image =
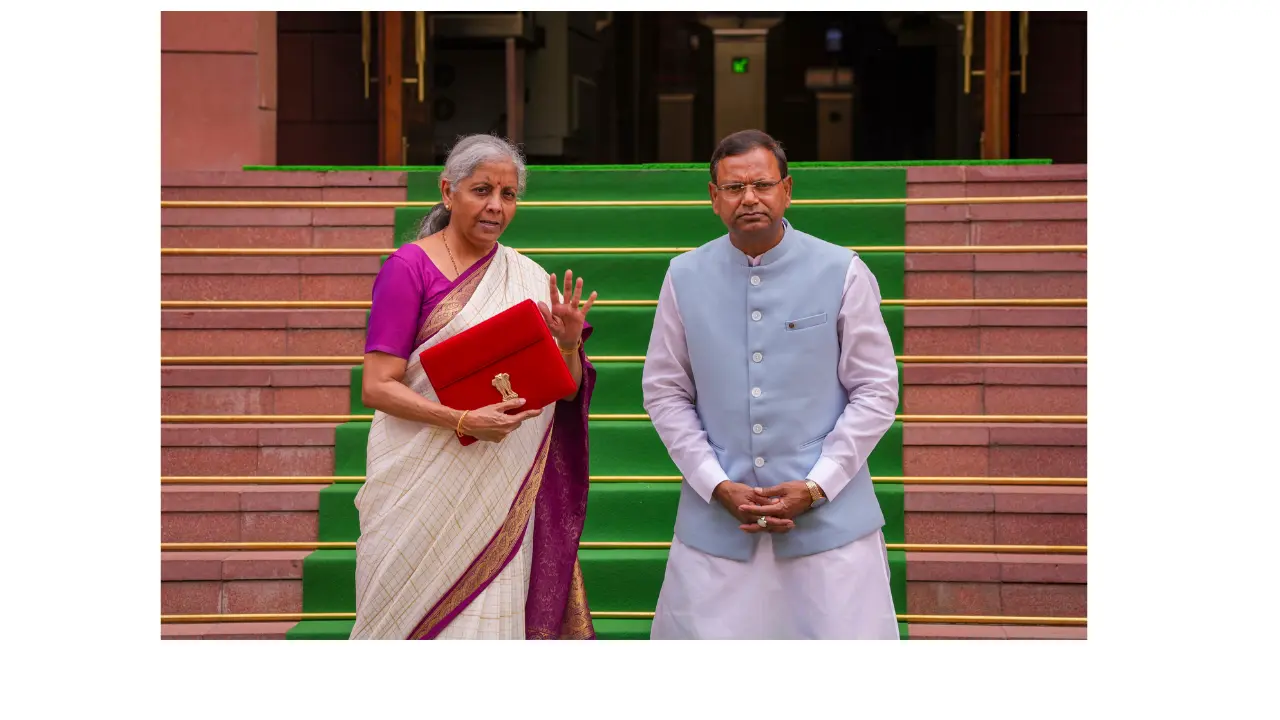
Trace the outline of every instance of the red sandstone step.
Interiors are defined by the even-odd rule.
[[[340,226],[393,226],[395,208],[161,208],[161,227],[208,226]],[[255,188],[242,186],[233,188],[188,187],[182,188],[162,188],[162,200],[211,200],[224,201],[247,200],[328,201],[345,202],[362,201],[385,202],[404,201],[407,191],[405,187],[381,187],[375,186],[353,187],[328,186],[316,188]]]
[[[1087,276],[1085,272],[1071,271],[1048,272],[1025,270],[979,272],[969,271],[923,271],[911,270],[906,273],[906,297],[922,299],[946,299],[969,298],[992,299],[1078,299],[1087,297]],[[1065,264],[1065,259],[1036,263],[1041,267]],[[1028,256],[1023,260],[1029,264],[1035,256]],[[1017,267],[1013,262],[1008,266]]]
[[[181,227],[161,227],[161,247],[190,248],[303,248],[309,247],[328,248],[372,247],[390,249],[393,238],[393,228],[389,226],[349,227],[273,226],[248,225],[244,226]],[[165,256],[164,260],[175,258]]]
[[[1087,222],[1083,217],[1076,219],[1048,219],[1029,221],[995,220],[972,221],[963,217],[919,218],[912,220],[909,213],[905,231],[906,245],[1087,245]]]
[[[161,425],[161,474],[169,475],[331,475],[334,467],[334,424],[255,424],[227,425],[209,424],[205,425]]]
[[[166,640],[285,640],[287,632],[297,624],[292,622],[243,622],[238,623],[172,624],[161,624],[161,639]]]
[[[350,366],[207,366],[169,366],[162,368],[162,413],[170,414],[342,414],[349,409]],[[1087,394],[1085,365],[1019,365],[922,364],[904,366],[904,411],[911,414],[1085,414]]]
[[[363,274],[272,274],[250,275],[218,274],[203,275],[185,274],[165,274],[161,280],[161,300],[280,300],[365,301],[370,298],[376,273]]]
[[[1087,629],[1072,627],[956,625],[910,623],[907,637],[911,640],[1000,640],[1031,639],[1054,640],[1084,640],[1087,636]],[[207,624],[161,624],[161,638],[165,640],[224,640],[237,639],[285,640],[287,633],[296,623],[211,623]]]
[[[908,187],[918,184],[949,183],[997,183],[1013,185],[1028,183],[1055,182],[1083,182],[1087,180],[1087,164],[1054,164],[1030,166],[916,166],[907,168]]]
[[[262,552],[258,551],[234,551],[225,553],[187,552],[161,552],[161,614],[227,614],[300,612],[302,608],[302,570],[307,551]]]
[[[162,542],[300,542],[317,540],[318,527],[318,494],[326,485],[238,485],[234,486],[162,486],[161,529]]]
[[[167,366],[162,368],[161,413],[166,414],[336,414],[348,413],[350,400],[350,366]]]
[[[1004,273],[1087,273],[1087,252],[987,253],[924,253],[912,252],[905,257],[905,269],[908,276],[938,273],[965,273],[969,274]]]
[[[364,348],[365,310],[162,310],[161,315],[162,355],[360,355]],[[1074,322],[1071,316],[1047,313],[1038,318],[1009,311],[1005,325],[957,326],[953,324],[966,315],[925,315],[911,320],[905,331],[904,350],[908,355],[1087,355],[1087,327],[1060,324]],[[999,323],[1000,314],[988,314],[980,322]],[[1040,308],[1034,310],[1062,310],[1058,308]]]
[[[967,364],[905,365],[902,374],[904,412],[914,414],[1035,414],[1084,415],[1087,408],[1087,367],[1082,364],[1023,365],[1013,364],[971,365]]]
[[[1031,545],[1087,545],[1087,490],[1083,487],[943,486],[906,485],[905,534],[908,543]]]
[[[904,430],[904,469],[908,476],[1086,477],[1087,429],[1086,425],[1014,424],[976,425],[909,423]],[[162,475],[328,475],[333,467],[334,424],[263,424],[216,424],[162,425]]]
[[[365,337],[365,310],[163,310],[161,314],[161,354],[168,356],[243,355],[359,355],[363,353]]]
[[[906,327],[904,335],[904,353],[910,355],[1087,355],[1087,329],[1083,327]]]
[[[912,623],[909,626],[909,640],[1087,640],[1087,628],[1080,627],[1028,626],[1000,625],[960,625]]]
[[[908,485],[906,489],[906,543],[930,544],[1087,545],[1087,491],[1082,487],[934,486]],[[208,486],[162,485],[161,529],[163,542],[196,542],[315,541],[318,535],[318,494],[326,485],[214,485]],[[1003,556],[985,558],[988,563],[1023,562]],[[990,580],[993,569],[987,567],[975,582]],[[950,562],[954,559],[920,558],[921,563]]]
[[[908,423],[904,429],[904,473],[909,476],[1073,477],[1087,477],[1087,426],[1058,424],[1005,424],[979,425]]]
[[[999,615],[1049,617],[1086,617],[1086,558],[1081,556],[907,553],[908,613],[936,615]],[[225,553],[161,552],[161,614],[202,614],[285,613],[302,611],[302,564],[307,552],[234,551]]]
[[[162,257],[162,300],[337,300],[368,299],[379,265],[379,257]],[[392,234],[388,228],[384,244],[391,245]]]
[[[323,172],[283,171],[212,171],[164,170],[161,177],[162,197],[164,192],[181,188],[205,191],[226,188],[250,191],[254,188],[376,187],[392,187],[405,188],[407,181],[407,173],[395,171],[345,171]]]
[[[240,257],[166,257],[162,259],[162,300],[297,300],[367,300],[379,266],[378,257]],[[1087,296],[1086,258],[1084,253],[1001,254],[994,255],[924,254],[907,256],[906,296],[912,298],[1081,298]],[[389,245],[392,238],[388,228],[384,245]]]

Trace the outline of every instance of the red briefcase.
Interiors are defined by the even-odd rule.
[[[517,397],[527,400],[523,407],[507,411],[512,414],[535,408],[543,408],[572,393],[576,387],[572,376],[534,300],[526,300],[462,332],[423,351],[420,355],[420,361],[442,404],[458,410],[473,410]],[[475,438],[464,435],[458,439],[465,446],[477,442]]]

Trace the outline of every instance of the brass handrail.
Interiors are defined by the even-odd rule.
[[[194,614],[161,614],[160,619],[161,624],[219,624],[265,622],[301,622],[307,620],[355,620],[355,612],[341,613],[299,612],[291,613]],[[1087,618],[1070,617],[932,615],[910,614],[897,614],[897,621],[920,624],[1046,626],[1087,627]],[[652,619],[655,613],[651,611],[591,611],[592,619]]]
[[[1046,196],[1006,196],[919,198],[855,198],[833,199],[792,199],[791,206],[930,205],[976,205],[999,204],[1062,203],[1087,202],[1087,195],[1050,195]],[[329,201],[249,200],[160,200],[161,208],[186,209],[239,208],[330,209],[366,209],[431,208],[439,201]],[[614,200],[610,201],[524,201],[519,203],[519,208],[622,207],[710,207],[710,200]]]
[[[370,414],[261,414],[257,415],[245,414],[169,415],[161,414],[160,423],[181,424],[228,424],[251,423],[274,424],[337,424],[349,422],[371,422],[374,416]],[[1087,424],[1087,415],[945,415],[901,414],[895,416],[895,420],[903,422],[926,423],[981,423],[1014,424],[1026,423]],[[650,419],[647,413],[590,414],[587,419],[595,421],[646,421]]]
[[[968,254],[1087,253],[1088,245],[915,245],[907,246],[887,245],[883,246],[843,246],[844,248],[861,254],[878,253],[929,253]],[[217,256],[328,256],[353,257],[389,255],[397,250],[394,246],[371,248],[160,248],[161,255],[194,257]],[[513,248],[519,253],[529,255],[586,254],[673,254],[693,251],[695,247],[595,247],[591,248],[550,247],[546,248]]]
[[[364,356],[301,356],[160,356],[161,366],[212,365],[362,365]],[[896,360],[905,364],[967,364],[971,363],[1008,364],[1087,364],[1087,355],[1000,355],[980,356],[936,355],[898,355]],[[645,355],[587,356],[592,363],[643,363]]]
[[[1087,555],[1087,545],[1027,545],[963,544],[886,543],[886,549],[909,552],[948,553],[1042,554],[1047,555]],[[355,541],[308,542],[304,541],[288,542],[161,542],[161,552],[282,551],[350,550],[357,548]],[[669,549],[670,541],[660,542],[579,542],[579,549]]]
[[[250,309],[254,310],[273,309],[371,309],[371,301],[274,300],[161,300],[161,310],[200,309]],[[1087,307],[1087,298],[1018,298],[930,299],[918,298],[914,299],[885,299],[881,301],[881,306],[930,307]],[[594,307],[657,307],[658,300],[611,300],[601,299],[594,302]]]
[[[879,484],[929,485],[960,485],[1086,487],[1088,478],[1054,477],[908,476],[871,476],[872,483]],[[161,475],[161,485],[322,485],[360,484],[365,481],[365,475],[353,476],[218,476],[204,475],[182,476],[167,476]],[[679,483],[683,478],[678,475],[627,475],[611,476],[597,475],[588,477],[591,483]]]

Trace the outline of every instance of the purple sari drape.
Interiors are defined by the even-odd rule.
[[[585,520],[589,483],[589,450],[588,423],[589,409],[597,372],[581,347],[578,351],[583,370],[579,394],[573,400],[556,402],[549,453],[535,508],[533,563],[526,605],[526,638],[531,639],[591,639],[595,637],[578,559],[578,546]],[[583,331],[584,344],[591,334],[592,329],[588,324]]]

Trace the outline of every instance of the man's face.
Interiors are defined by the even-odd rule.
[[[785,211],[790,205],[792,180],[790,176],[781,180],[777,160],[771,151],[758,146],[747,153],[723,158],[717,165],[717,182],[709,184],[713,208],[730,231],[741,234],[753,234],[775,230],[780,225]]]

